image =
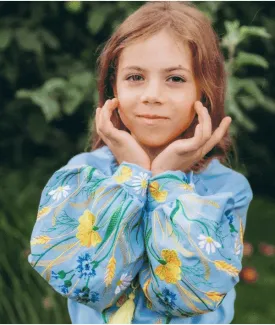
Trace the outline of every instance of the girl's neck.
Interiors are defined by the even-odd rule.
[[[140,145],[147,154],[149,157],[151,163],[151,165],[153,161],[167,146],[167,145],[159,147],[148,147],[140,143],[139,143]]]

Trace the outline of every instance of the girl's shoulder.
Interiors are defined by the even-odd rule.
[[[244,191],[248,191],[252,194],[251,186],[246,176],[239,172],[231,168],[226,166],[220,162],[218,158],[214,158],[209,164],[205,170],[198,174],[193,174],[194,182],[201,182],[205,189],[208,195],[214,194],[221,191],[236,192]]]
[[[116,162],[110,150],[107,146],[103,146],[90,152],[86,152],[80,153],[70,159],[67,164],[67,167],[78,167],[82,165],[88,165],[98,169],[99,170],[107,176],[109,176],[113,175],[115,167],[116,167]]]

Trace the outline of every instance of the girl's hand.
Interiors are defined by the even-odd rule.
[[[98,134],[110,149],[116,158],[120,165],[123,161],[130,163],[136,164],[150,171],[150,160],[147,154],[137,142],[128,132],[115,128],[111,121],[111,117],[113,112],[118,106],[118,98],[114,98],[111,100],[107,100],[102,108],[98,107],[96,110],[96,126]]]
[[[168,170],[180,170],[184,172],[188,170],[193,164],[199,161],[218,143],[219,143],[225,134],[229,127],[232,119],[228,116],[223,119],[218,127],[212,135],[212,125],[210,116],[207,110],[200,101],[196,101],[194,105],[198,116],[199,123],[196,127],[194,137],[189,139],[184,139],[176,140],[163,150],[152,162],[151,169],[153,176]]]

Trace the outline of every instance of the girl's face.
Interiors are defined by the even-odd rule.
[[[144,41],[135,42],[124,49],[121,54],[119,61],[116,82],[114,89],[115,96],[119,101],[118,111],[123,123],[130,131],[132,136],[142,145],[149,148],[154,148],[166,146],[182,134],[190,125],[195,115],[194,102],[200,99],[200,93],[195,79],[192,73],[192,59],[189,46],[178,43],[167,31],[163,30]],[[147,119],[139,115],[156,115],[164,118],[156,119]]]

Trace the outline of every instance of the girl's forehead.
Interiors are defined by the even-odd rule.
[[[137,41],[125,47],[122,51],[119,58],[119,63],[120,69],[124,69],[129,66],[133,66],[142,65],[140,66],[148,65],[148,69],[151,67],[155,67],[160,66],[163,68],[168,68],[172,66],[181,66],[187,69],[191,70],[192,61],[191,52],[187,43],[177,41],[173,38],[171,38],[169,34],[165,33],[158,33],[145,40],[141,41]]]

